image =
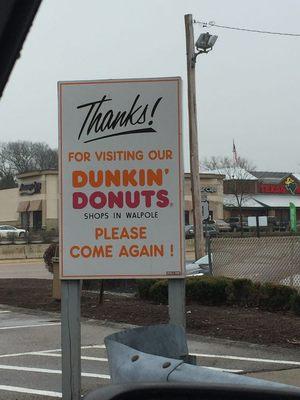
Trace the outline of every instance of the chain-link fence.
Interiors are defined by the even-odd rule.
[[[213,257],[213,275],[218,276],[224,276],[234,278],[245,278],[262,283],[269,282],[279,284],[283,284],[300,289],[300,236],[272,237],[271,237],[217,238],[213,239],[211,245],[211,249]]]

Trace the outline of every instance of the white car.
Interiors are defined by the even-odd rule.
[[[198,260],[192,263],[187,263],[186,266],[186,276],[193,276],[193,277],[197,276],[210,275],[209,262],[208,255],[207,255],[205,256],[204,256]]]
[[[0,237],[2,238],[6,238],[13,235],[16,237],[24,237],[26,232],[24,229],[19,229],[15,227],[8,225],[0,225]]]

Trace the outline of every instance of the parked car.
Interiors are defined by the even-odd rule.
[[[241,231],[243,227],[244,232],[249,230],[248,224],[248,220],[247,217],[242,217],[242,222],[240,221],[240,217],[231,217],[225,220],[230,226],[230,231],[234,232]]]
[[[204,275],[210,275],[209,263],[209,259],[207,254],[198,260],[194,262],[186,264],[186,274],[187,276],[200,277]],[[211,258],[213,261],[213,257],[211,253]]]
[[[20,237],[24,237],[26,232],[24,229],[20,229],[9,225],[0,225],[0,237],[3,238],[7,238],[11,236]]]
[[[268,225],[266,226],[260,226],[260,230],[263,231],[269,230],[274,231],[284,231],[288,230],[289,225],[289,221],[280,221],[277,217],[269,216],[267,217]],[[225,220],[230,224],[231,230],[231,231],[235,232],[237,231],[241,231],[241,228],[240,217],[231,217]],[[248,217],[242,217],[242,222],[243,230],[246,231],[257,229],[255,227],[249,227],[248,224]]]
[[[213,220],[215,226],[218,232],[222,233],[225,232],[229,232],[231,229],[231,225],[223,220],[217,219],[219,220]]]
[[[279,222],[279,230],[281,231],[285,231],[289,230],[289,228],[290,224],[288,220],[283,220]]]
[[[267,217],[268,223],[268,227],[273,231],[284,231],[288,230],[289,225],[289,221],[280,220],[278,217],[270,216]]]
[[[211,237],[217,237],[218,233],[218,231],[215,226],[211,224],[206,224],[208,225],[203,224],[203,230],[204,236],[205,238],[208,234]],[[186,225],[185,228],[185,237],[186,239],[190,239],[194,238],[194,225]]]
[[[190,239],[194,238],[194,226],[192,225],[186,225],[185,228],[185,237],[186,239]]]
[[[209,224],[207,225],[203,224],[203,227],[204,237],[208,236],[211,237],[217,237],[218,233],[218,232],[217,228],[213,225]]]

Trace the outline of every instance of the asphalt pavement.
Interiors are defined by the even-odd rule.
[[[39,259],[28,259],[26,260],[0,260],[0,279],[7,279],[11,278],[20,279],[24,278],[33,279],[52,279],[52,274],[48,272],[48,271],[45,267],[43,260]]]
[[[61,397],[61,375],[60,314],[23,309],[0,305],[0,399],[15,400],[48,400]],[[237,374],[245,374],[257,377],[300,386],[300,350],[299,346],[292,349],[271,347],[204,337],[193,335],[188,335],[188,341],[190,353],[196,355],[198,365],[204,366]],[[82,336],[82,391],[85,393],[97,387],[109,384],[110,380],[106,352],[104,345],[104,337],[112,333],[130,327],[124,324],[117,324],[85,319],[81,322]],[[0,278],[29,278],[52,279],[52,275],[45,268],[42,260],[24,260],[20,261],[0,261]]]
[[[48,400],[61,397],[61,366],[60,331],[60,315],[55,313],[48,313],[4,306],[0,307],[0,398],[11,400]],[[196,355],[198,365],[239,374],[249,374],[259,377],[300,386],[300,349],[284,349],[209,338],[192,335],[188,335],[188,341],[190,353]],[[124,324],[115,324],[92,320],[82,320],[81,326],[82,332],[82,391],[85,393],[100,386],[110,384],[110,379],[104,340],[105,336],[115,332],[130,327]]]

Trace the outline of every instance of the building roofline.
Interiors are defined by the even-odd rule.
[[[251,174],[255,175],[256,172],[258,174],[257,178],[260,183],[278,184],[282,182],[291,175],[299,184],[300,182],[300,181],[296,174],[292,172],[288,172],[260,171],[253,171],[255,172],[250,171]]]
[[[58,175],[58,170],[53,170],[50,169],[46,170],[38,170],[30,171],[23,173],[17,175],[17,178],[20,179],[30,177],[46,175]]]
[[[205,178],[213,178],[222,179],[222,181],[225,177],[225,175],[221,174],[211,173],[203,172],[199,172],[200,177]],[[190,172],[185,172],[184,175],[185,178],[190,178],[191,174]]]

